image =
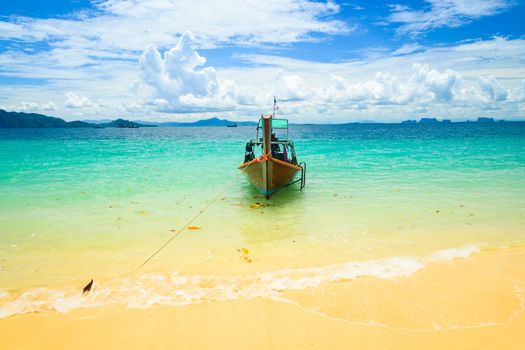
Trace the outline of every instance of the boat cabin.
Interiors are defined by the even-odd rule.
[[[244,163],[249,162],[258,157],[263,155],[264,151],[264,140],[263,138],[265,134],[264,129],[264,119],[270,119],[271,137],[270,145],[271,155],[274,158],[291,164],[298,165],[295,149],[293,141],[289,139],[288,123],[288,119],[281,119],[273,118],[271,114],[266,115],[262,115],[259,121],[256,129],[257,133],[255,139],[251,139],[246,145],[246,149]]]

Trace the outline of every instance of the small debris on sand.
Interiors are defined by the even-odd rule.
[[[248,249],[243,247],[244,248],[238,249],[236,249],[238,252],[242,254],[242,256],[243,260],[249,263],[251,263],[253,261],[250,256],[249,257],[250,251]]]
[[[190,230],[201,230],[202,228],[198,226],[188,226],[187,229]]]
[[[91,290],[93,283],[93,279],[91,279],[91,280],[83,289],[82,295],[83,294],[87,293]]]
[[[258,209],[266,207],[265,206],[265,205],[258,202],[255,203],[250,205],[250,208],[254,209]]]

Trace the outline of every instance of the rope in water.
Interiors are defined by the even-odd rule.
[[[179,235],[192,223],[210,207],[223,193],[233,185],[236,180],[237,179],[233,179],[231,183],[229,184],[221,191],[210,201],[194,216],[181,228],[177,231],[162,245],[145,260],[134,270],[137,271],[140,269],[150,261],[161,251],[167,246]],[[259,163],[267,159],[271,152],[266,153],[268,154],[264,154],[250,162],[246,167],[241,169],[241,172],[245,172],[247,168],[248,168],[255,163]]]
[[[177,231],[163,244],[156,250],[146,259],[133,271],[136,272],[146,265],[150,261],[160,252],[167,246],[178,236],[191,224],[209,208],[223,193],[234,185],[237,180],[235,177],[231,182],[224,187],[214,198],[210,201],[195,215],[182,227]],[[240,170],[243,174],[248,168],[254,164],[262,161],[267,159],[269,152],[268,154],[264,154],[253,161],[252,161],[245,167]],[[89,292],[93,283],[92,279],[84,289],[83,294],[87,291]]]
[[[210,207],[225,191],[231,187],[236,179],[235,179],[222,190],[210,201],[195,215],[181,228],[177,231],[162,245],[155,251],[135,269],[135,271],[139,270],[157,255],[161,251],[167,246],[179,235],[192,223]]]

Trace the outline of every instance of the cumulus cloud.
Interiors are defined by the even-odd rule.
[[[275,68],[261,68],[259,73],[255,69],[241,80],[258,82],[247,87],[227,79],[218,79],[216,70],[205,65],[206,59],[199,54],[192,45],[192,34],[186,33],[176,46],[162,55],[157,49],[151,46],[143,53],[140,61],[142,81],[155,92],[145,104],[158,111],[185,113],[200,111],[216,111],[253,110],[253,107],[271,106],[271,96],[274,92],[280,102],[282,113],[289,114],[318,113],[339,114],[345,111],[353,111],[357,112],[387,106],[399,109],[405,106],[413,111],[433,111],[440,105],[458,108],[471,108],[500,110],[509,93],[493,75],[479,75],[473,80],[471,75],[466,80],[461,72],[450,69],[437,69],[427,64],[413,63],[409,71],[401,71],[397,74],[388,71],[378,70],[371,79],[358,78],[350,71],[340,70],[339,74],[331,74],[328,80],[323,77],[326,73],[349,64],[319,64],[294,61],[289,66],[272,57],[265,60],[261,57],[256,58],[265,63],[274,62]],[[272,81],[264,81],[271,71],[276,72]],[[521,96],[521,92],[515,92],[512,96]]]
[[[216,76],[216,70],[212,67],[204,67],[206,59],[198,54],[193,45],[193,33],[185,32],[175,47],[165,52],[163,57],[155,46],[151,45],[144,51],[140,58],[140,72],[142,80],[145,84],[153,88],[156,97],[153,102],[160,110],[171,111],[186,111],[190,108],[219,108],[225,104],[231,105],[235,97],[234,84],[230,81],[219,81]]]
[[[73,92],[69,92],[65,94],[66,98],[67,98],[64,104],[65,107],[70,108],[76,109],[77,108],[93,107],[96,105],[91,101],[87,98],[88,97],[78,95]]]
[[[50,101],[44,103],[32,102],[23,101],[16,105],[10,106],[9,109],[10,109],[21,112],[45,112],[54,111],[58,108],[57,107],[54,102]]]
[[[518,97],[519,101],[521,101],[525,102],[525,79],[522,80],[521,88]]]
[[[503,88],[499,82],[492,76],[484,76],[480,78],[480,82],[481,88],[488,100],[489,101],[502,101],[506,100],[508,94],[507,90]]]
[[[395,76],[384,72],[377,72],[374,79],[369,81],[359,82],[351,84],[345,79],[339,76],[332,76],[333,84],[324,90],[321,94],[329,101],[339,101],[366,102],[372,104],[401,104],[418,103],[441,102],[450,102],[458,98],[460,81],[461,81],[460,75],[456,72],[451,70],[446,70],[442,72],[431,68],[425,64],[414,64],[412,68],[412,74],[408,77]]]
[[[145,83],[156,88],[160,95],[175,98],[187,94],[191,94],[197,97],[202,97],[214,94],[217,90],[218,84],[214,68],[210,67],[199,68],[205,64],[206,59],[198,54],[198,52],[192,47],[193,36],[190,32],[185,32],[175,47],[164,53],[164,57],[162,57],[159,51],[151,44],[140,58],[141,77]]]
[[[500,37],[432,48],[406,44],[397,51],[384,51],[377,56],[338,62],[319,62],[296,59],[284,56],[254,55],[235,56],[236,60],[231,66],[211,67],[196,49],[203,46],[201,39],[187,34],[184,40],[176,33],[169,37],[170,45],[165,47],[163,36],[152,36],[152,40],[142,46],[140,53],[128,53],[124,56],[121,47],[115,46],[115,51],[90,48],[89,40],[66,42],[77,47],[54,48],[52,52],[36,52],[30,55],[23,52],[7,51],[0,54],[0,66],[12,76],[40,78],[44,85],[17,85],[16,90],[7,85],[0,85],[0,102],[4,105],[36,111],[35,106],[21,104],[21,96],[30,96],[37,101],[61,101],[56,114],[66,118],[97,111],[96,117],[114,117],[117,113],[124,117],[155,120],[179,118],[196,119],[214,111],[227,111],[235,119],[249,119],[271,109],[272,95],[276,92],[281,112],[298,121],[308,122],[361,120],[365,119],[394,120],[417,117],[422,113],[454,119],[476,116],[482,108],[497,118],[522,118],[525,107],[525,86],[522,80],[525,76],[525,40]],[[93,61],[85,58],[95,52],[100,58],[107,57],[112,59]],[[134,47],[137,43],[124,43],[125,47]],[[148,43],[155,43],[156,47],[148,47]],[[138,89],[131,89],[135,81]],[[173,112],[186,114],[175,116]]]
[[[506,0],[426,0],[428,7],[418,10],[412,9],[405,5],[391,5],[391,13],[387,19],[387,22],[391,23],[402,24],[398,29],[398,33],[409,34],[415,36],[429,30],[444,27],[458,27],[475,19],[500,13],[514,5],[514,1]]]
[[[298,75],[292,74],[284,74],[282,70],[280,70],[277,75],[275,81],[275,86],[274,90],[278,95],[281,100],[292,101],[300,101],[305,99],[308,95],[308,89],[306,83],[302,77]]]
[[[49,102],[42,104],[40,108],[44,111],[55,111],[57,108],[56,104],[54,102],[50,101]]]
[[[513,102],[517,102],[517,103],[521,102],[525,102],[525,79],[523,79],[522,81],[521,79],[521,84],[517,87],[509,91],[508,97],[507,100]],[[525,103],[524,106],[522,107],[525,107]]]

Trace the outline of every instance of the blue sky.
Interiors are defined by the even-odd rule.
[[[66,119],[124,118],[158,120],[191,120],[214,116],[250,120],[271,108],[273,93],[277,95],[282,113],[294,121],[335,122],[364,120],[395,121],[409,118],[432,117],[462,120],[485,116],[510,119],[525,119],[525,34],[521,21],[525,14],[524,1],[490,0],[441,0],[419,1],[325,1],[291,0],[245,1],[135,0],[47,1],[29,1],[2,4],[0,8],[0,108],[60,116]]]

